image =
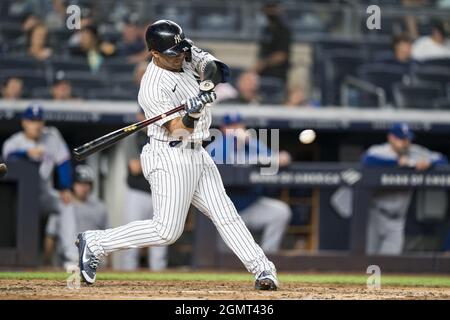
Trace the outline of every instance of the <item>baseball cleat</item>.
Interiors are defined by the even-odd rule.
[[[96,272],[100,259],[95,256],[88,247],[86,240],[84,236],[84,232],[77,235],[77,239],[75,243],[78,248],[79,254],[79,266],[81,275],[84,281],[88,284],[94,284],[96,276]]]
[[[258,290],[263,290],[276,291],[278,287],[278,281],[276,277],[271,272],[267,271],[263,271],[257,278],[255,282],[255,289]]]

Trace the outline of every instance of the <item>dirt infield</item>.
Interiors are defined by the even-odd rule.
[[[22,280],[0,279],[0,299],[112,299],[200,299],[204,300],[211,299],[304,299],[308,300],[317,299],[349,299],[353,300],[366,299],[450,299],[450,287],[412,287],[384,286],[378,290],[369,290],[363,285],[333,285],[298,283],[283,283],[281,290],[274,292],[260,292],[253,290],[252,283],[243,281],[224,282],[214,281],[127,281],[105,280],[99,281],[93,286],[82,285],[80,289],[68,289],[64,280],[46,280],[38,279]]]

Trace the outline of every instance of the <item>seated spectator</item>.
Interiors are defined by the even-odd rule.
[[[92,169],[86,165],[78,165],[75,170],[73,189],[73,200],[68,204],[63,206],[59,215],[53,214],[50,216],[46,227],[46,237],[44,243],[44,248],[46,259],[50,260],[53,254],[56,253],[55,264],[67,266],[70,265],[77,265],[78,259],[78,250],[73,241],[77,234],[85,230],[98,229],[104,229],[108,227],[108,214],[105,205],[98,199],[92,195],[92,189],[95,178]]]
[[[222,101],[225,103],[250,104],[261,104],[261,99],[258,94],[259,88],[259,75],[252,71],[247,71],[242,73],[239,77],[237,81],[237,85],[238,93],[237,97],[229,99]]]
[[[227,193],[232,201],[243,220],[250,230],[262,230],[262,234],[261,247],[265,253],[274,253],[279,250],[284,233],[289,223],[292,214],[289,206],[280,200],[264,196],[264,187],[233,187],[227,189]],[[239,164],[235,161],[241,157],[249,160],[248,163],[256,163],[260,157],[270,157],[271,150],[261,141],[250,141],[252,138],[247,135],[247,129],[239,114],[225,115],[221,129],[223,135],[215,139],[207,148],[216,163]],[[285,151],[280,151],[278,162],[280,166],[285,166],[289,164],[291,160],[290,155]],[[238,140],[243,142],[244,148],[236,148],[236,143]],[[239,152],[244,154],[238,155]]]
[[[432,26],[431,34],[429,36],[425,36],[421,37],[415,41],[412,47],[412,57],[416,60],[420,61],[432,59],[450,59],[450,40],[447,39],[447,33],[442,23],[440,22],[434,22]]]
[[[138,20],[134,15],[130,15],[124,22],[124,26],[122,32],[122,36],[120,40],[116,46],[116,55],[126,57],[128,63],[138,63],[145,60],[148,55],[146,44],[144,40],[145,38],[143,31],[140,24]]]
[[[72,54],[86,57],[89,66],[92,72],[97,72],[101,67],[104,61],[105,57],[110,55],[113,53],[113,49],[110,44],[103,43],[102,44],[98,36],[97,26],[92,25],[88,25],[79,31],[79,46],[72,49]]]
[[[20,79],[15,77],[11,77],[7,79],[4,81],[1,92],[2,96],[2,99],[11,100],[16,100],[21,98],[23,93],[23,81]]]
[[[43,24],[39,23],[31,29],[29,36],[28,54],[38,61],[43,61],[47,59],[52,55],[53,51],[51,48],[47,46],[48,28]]]
[[[393,50],[392,55],[387,56],[376,59],[377,62],[381,62],[394,65],[397,65],[405,68],[405,72],[408,72],[412,62],[412,40],[408,35],[404,34],[395,35],[392,42]]]
[[[51,95],[53,100],[59,100],[57,101],[65,100],[69,100],[74,98],[72,95],[72,87],[70,81],[66,79],[65,74],[63,71],[58,71],[60,72],[57,72],[55,81],[51,88]]]

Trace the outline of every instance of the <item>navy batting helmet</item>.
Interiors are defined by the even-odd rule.
[[[93,171],[89,166],[85,165],[78,165],[75,169],[75,173],[74,180],[75,182],[86,183],[93,183],[95,179],[95,175]]]
[[[192,42],[186,38],[181,27],[173,21],[167,20],[159,20],[149,26],[146,31],[146,40],[147,46],[149,51],[154,50],[168,56],[175,56],[179,54],[184,52],[188,52],[192,46]]]

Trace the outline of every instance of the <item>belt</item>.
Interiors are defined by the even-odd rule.
[[[207,140],[199,142],[184,142],[181,140],[177,140],[173,141],[167,142],[170,147],[175,148],[181,148],[190,149],[194,150],[200,147],[204,147],[205,148],[212,142],[211,140]],[[150,138],[148,140],[150,143]]]
[[[177,148],[183,148],[190,149],[194,150],[202,146],[202,142],[185,142],[178,140],[176,141],[172,141],[168,143],[170,147]]]

